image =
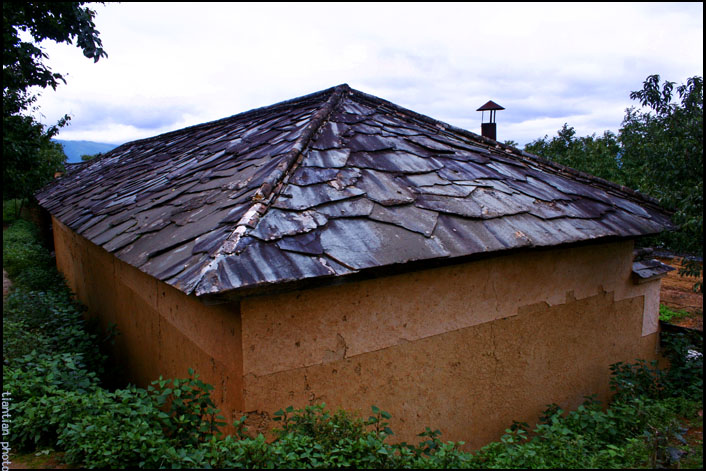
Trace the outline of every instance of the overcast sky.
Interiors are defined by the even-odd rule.
[[[652,73],[680,84],[693,75],[703,76],[703,3],[500,4],[496,3],[289,4],[125,3],[92,6],[97,12],[95,23],[109,57],[96,63],[84,57],[78,47],[43,43],[52,70],[65,74],[68,84],[43,91],[38,103],[44,124],[53,124],[66,112],[72,116],[71,124],[60,132],[58,139],[121,143],[221,118],[328,88],[342,83],[442,121],[479,133],[482,113],[474,111],[490,98],[507,109],[497,113],[498,140],[514,140],[522,145],[545,135],[553,136],[565,121],[583,135],[619,129],[627,107],[638,104],[628,98],[630,91],[641,89],[643,80]]]

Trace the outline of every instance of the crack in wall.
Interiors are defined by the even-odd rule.
[[[497,288],[496,283],[496,277],[491,274],[491,285],[493,292],[493,299],[497,300],[498,298]],[[495,308],[495,311],[496,315],[500,315],[499,309],[499,305],[496,301],[494,304]],[[518,313],[515,310],[515,314],[511,314],[509,315],[514,315]]]
[[[321,364],[325,364],[341,360],[346,358],[348,347],[345,340],[340,333],[337,333],[336,338],[337,341],[336,345],[335,350],[327,350],[325,351],[322,359]]]
[[[324,351],[322,357],[319,361],[287,369],[280,369],[262,374],[256,374],[252,372],[246,373],[243,377],[262,378],[285,372],[291,372],[324,365],[338,361],[347,360],[363,355],[370,354],[422,340],[429,339],[454,332],[475,328],[486,323],[490,324],[493,351],[488,354],[493,356],[496,366],[495,374],[497,375],[497,365],[501,360],[496,355],[497,343],[495,322],[517,316],[525,316],[532,315],[560,306],[548,304],[545,300],[537,303],[519,306],[515,312],[483,323],[470,325],[423,337],[412,339],[397,337],[396,343],[352,355],[348,354],[349,347],[341,334],[337,334],[337,344],[334,350],[330,349]],[[601,295],[610,297],[611,302],[618,302],[613,298],[614,293],[603,288],[599,294],[578,299],[569,291],[565,293],[566,298],[574,297],[573,302],[578,302],[591,297]],[[563,303],[559,305],[573,304],[571,303]]]
[[[497,342],[494,323],[491,322],[490,326],[490,330],[492,346],[492,356],[495,361],[494,366],[494,378],[497,382],[498,378],[498,371],[500,360],[497,355]]]

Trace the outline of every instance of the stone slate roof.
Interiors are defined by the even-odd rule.
[[[669,272],[676,269],[655,259],[650,260],[634,261],[632,268],[633,277],[638,284],[653,280],[664,276]]]
[[[50,184],[36,195],[40,204],[68,227],[127,263],[189,294],[203,295],[325,277],[336,277],[419,261],[443,261],[476,254],[528,247],[552,246],[611,237],[635,237],[673,228],[668,215],[654,200],[627,189],[405,109],[342,85],[314,94],[147,139],[126,143]]]

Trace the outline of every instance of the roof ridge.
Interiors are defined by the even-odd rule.
[[[527,161],[537,164],[546,170],[547,168],[560,173],[565,173],[592,181],[604,188],[619,191],[630,197],[657,207],[664,210],[660,203],[657,199],[633,189],[616,183],[549,160],[539,156],[499,142],[465,129],[435,119],[376,96],[365,93],[355,89],[351,89],[353,95],[378,105],[382,104],[389,107],[398,112],[406,114],[413,118],[451,132],[457,133],[476,140],[494,150],[500,148],[510,152],[506,156],[522,161]]]
[[[339,103],[345,93],[352,89],[346,84],[342,84],[325,91],[330,92],[330,96],[314,114],[304,129],[302,133],[272,172],[268,175],[252,197],[253,203],[236,224],[235,228],[215,252],[210,263],[202,270],[197,282],[193,286],[191,293],[196,289],[208,272],[216,268],[219,261],[225,256],[240,252],[238,248],[239,243],[248,228],[254,229],[261,218],[267,211],[281,190],[286,179],[302,160],[303,152],[319,129],[323,126]]]
[[[107,152],[103,153],[102,157],[115,152],[128,145],[142,144],[157,140],[166,138],[186,132],[218,125],[230,120],[245,118],[254,118],[282,107],[289,106],[298,102],[310,100],[332,94],[338,87],[347,86],[347,83],[337,86],[282,101],[277,103],[251,109],[226,117],[203,123],[200,123],[160,134],[158,135],[126,142]]]
[[[301,102],[312,100],[332,94],[340,87],[346,87],[351,88],[346,84],[342,84],[337,86],[322,90],[298,97],[286,100],[273,104],[251,109],[237,114],[204,123],[201,123],[160,134],[158,135],[126,142],[88,161],[80,162],[81,166],[76,171],[80,172],[93,165],[123,151],[124,148],[135,145],[139,145],[156,141],[200,129],[204,129],[221,124],[230,120],[250,118],[256,118],[279,108],[289,106]],[[56,182],[56,178],[36,191],[35,195],[42,193]],[[68,177],[68,172],[65,172],[60,178]]]

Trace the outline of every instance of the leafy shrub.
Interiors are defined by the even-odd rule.
[[[8,365],[4,365],[3,372],[4,389],[11,392],[14,403],[22,402],[34,397],[38,397],[55,394],[59,391],[75,391],[79,393],[94,391],[98,386],[98,378],[95,372],[87,372],[82,353],[73,353],[51,354],[34,350],[21,358],[16,358]]]
[[[615,392],[614,399],[620,401],[641,396],[657,399],[664,397],[665,393],[665,372],[657,367],[657,361],[647,362],[643,360],[639,360],[634,364],[626,364],[622,362],[618,362],[610,366],[612,374],[610,388]]]
[[[381,430],[379,420],[384,413],[388,419],[390,415],[375,408],[376,415],[364,421],[340,409],[332,414],[325,409],[325,404],[307,406],[301,409],[286,408],[275,413],[274,420],[279,421],[282,427],[273,430],[278,438],[274,444],[274,454],[280,461],[282,466],[297,467],[378,467],[383,468],[394,452],[384,441],[391,431],[385,432]],[[366,425],[377,425],[376,429],[371,431],[366,430]]]
[[[169,441],[164,435],[160,426],[164,413],[154,407],[151,399],[145,390],[133,386],[111,393],[100,390],[91,396],[93,413],[80,415],[60,431],[57,443],[67,451],[65,457],[69,462],[89,467],[151,468],[164,467]]]
[[[219,414],[210,396],[213,386],[202,382],[192,369],[188,369],[189,378],[183,379],[165,379],[161,377],[148,386],[148,390],[156,407],[167,411],[162,417],[161,423],[165,434],[177,446],[195,446],[204,441],[212,434],[219,432],[219,427],[225,425],[224,417]]]
[[[2,346],[4,359],[9,362],[11,358],[17,358],[29,354],[33,350],[45,351],[46,346],[50,341],[43,332],[30,330],[26,323],[21,320],[15,319],[3,319],[3,341]]]
[[[14,278],[15,285],[25,287],[31,290],[45,290],[50,289],[55,286],[62,286],[64,282],[63,276],[62,278],[56,270],[48,270],[40,266],[33,266],[26,268]]]
[[[99,391],[97,374],[86,370],[82,353],[50,354],[34,350],[28,354],[15,359],[3,368],[3,376],[4,390],[10,392],[13,399],[11,405],[13,420],[13,444],[21,449],[55,444],[59,430],[80,413],[85,413],[88,409],[85,399],[87,394],[93,394]]]
[[[3,232],[3,249],[7,248],[5,244],[20,243],[36,243],[39,239],[37,227],[32,222],[22,219],[15,222],[5,230]]]
[[[60,435],[69,424],[85,416],[90,417],[100,412],[106,401],[105,397],[106,390],[98,389],[82,392],[53,389],[50,394],[39,396],[33,396],[22,402],[21,410],[14,416],[15,431],[13,435],[13,444],[20,449],[30,450],[46,446],[51,447],[55,446]]]
[[[3,335],[3,344],[8,343],[8,348],[3,347],[4,358],[17,358],[26,353],[30,346],[48,354],[78,353],[82,355],[87,370],[103,373],[106,356],[101,353],[97,334],[88,331],[81,312],[83,308],[71,298],[67,290],[32,291],[19,287],[8,296],[3,305],[3,322],[11,326],[12,333],[8,332]],[[23,345],[20,340],[34,337],[36,340]]]
[[[274,433],[281,438],[289,434],[297,434],[309,436],[317,442],[328,447],[342,440],[358,437],[365,434],[365,425],[373,423],[372,419],[378,420],[374,416],[366,422],[343,410],[339,410],[332,414],[325,409],[325,404],[307,406],[303,409],[295,409],[291,406],[284,410],[280,409],[273,415],[273,420],[281,423],[281,427],[274,429]],[[375,407],[374,412],[382,413]],[[389,418],[389,414],[383,413]]]
[[[635,397],[643,397],[659,400],[668,398],[679,397],[695,400],[702,396],[703,384],[703,340],[696,342],[683,333],[675,333],[662,332],[663,353],[670,360],[670,367],[666,370],[659,370],[656,360],[649,363],[641,359],[635,364],[625,364],[621,362],[611,365],[612,376],[611,381],[611,389],[616,392],[614,399],[620,401]]]
[[[689,336],[683,333],[662,333],[662,341],[665,356],[669,359],[670,365],[665,379],[669,397],[681,397],[696,401],[701,401],[703,397],[703,337],[698,335]]]
[[[213,435],[197,444],[175,447],[173,443],[165,448],[162,465],[171,467],[202,468],[376,468],[384,469],[401,468],[420,468],[424,469],[469,467],[472,455],[459,450],[457,444],[441,442],[438,437],[439,431],[427,431],[420,434],[424,439],[417,446],[386,443],[386,439],[391,433],[376,427],[374,419],[384,419],[390,415],[376,408],[372,417],[365,421],[341,410],[331,413],[321,404],[298,409],[290,407],[278,413],[282,427],[275,430],[276,439],[269,444],[261,434],[253,438],[243,435],[242,430],[235,436],[218,437]],[[237,429],[244,422],[243,418],[235,424]]]
[[[654,437],[671,437],[678,429],[678,423],[661,402],[638,398],[622,403],[616,403],[604,411],[596,400],[590,397],[578,409],[567,414],[554,405],[548,408],[531,434],[523,427],[515,427],[507,430],[501,440],[483,447],[473,458],[473,466],[480,468],[621,468],[640,467],[656,463],[655,457],[659,456],[659,464],[667,464],[664,443],[656,441]]]
[[[271,469],[286,466],[282,465],[297,455],[285,456],[277,453],[274,447],[267,443],[265,437],[261,434],[254,438],[239,439],[233,436],[226,436],[223,440],[212,437],[209,441],[202,443],[197,447],[187,447],[179,449],[168,447],[165,452],[166,461],[172,468],[213,468],[218,469],[235,468],[258,469]]]

